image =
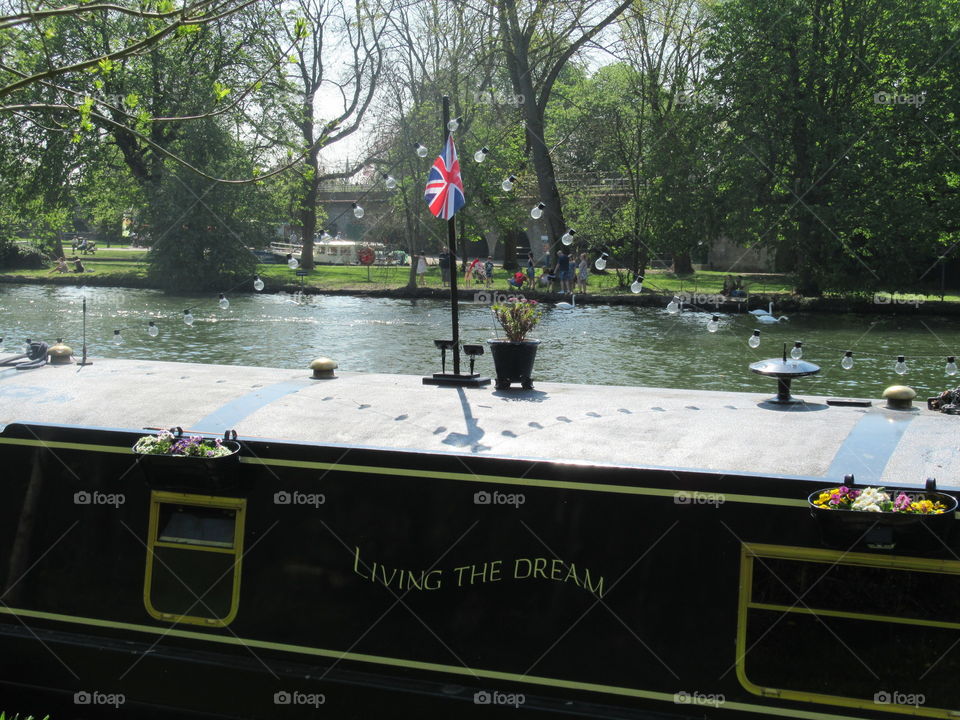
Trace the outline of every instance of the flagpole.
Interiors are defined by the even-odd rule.
[[[448,218],[448,239],[450,296],[452,340],[434,340],[435,345],[441,349],[442,372],[422,378],[423,385],[432,385],[471,387],[480,387],[490,384],[491,379],[474,372],[476,358],[484,354],[483,344],[463,345],[463,350],[469,358],[470,372],[461,374],[460,363],[460,342],[457,282],[458,278],[457,237],[454,214]],[[441,158],[445,157],[448,140],[452,143],[451,132],[448,127],[450,122],[449,96],[442,96],[442,115],[443,129]],[[445,370],[446,353],[448,349],[453,349],[453,372],[448,374]],[[450,161],[455,153],[451,150]]]
[[[455,216],[451,216],[448,221],[448,237],[449,269],[451,307],[451,317],[453,348],[453,369],[454,375],[460,375],[459,313],[458,308],[458,297],[457,288],[458,266],[456,251],[456,233]],[[445,147],[450,132],[448,126],[450,118],[449,103],[449,96],[444,95],[442,99],[442,110],[443,134],[441,147]]]

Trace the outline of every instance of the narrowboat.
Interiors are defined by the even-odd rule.
[[[781,407],[756,394],[538,383],[532,391],[424,386],[419,377],[347,373],[315,380],[306,371],[94,358],[93,364],[0,370],[0,583],[0,694],[27,693],[99,718],[146,709],[231,718],[365,718],[387,713],[424,717],[511,717],[519,711],[553,717],[857,720],[960,717],[960,538],[954,530],[958,479],[956,419],[921,408],[834,406],[819,397]],[[825,525],[808,498],[845,482],[932,493],[949,503],[949,512],[891,528],[883,518],[839,529]],[[217,459],[153,457],[132,452],[137,439],[177,425],[187,434],[236,442],[232,453]]]

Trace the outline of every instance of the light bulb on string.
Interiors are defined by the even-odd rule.
[[[287,264],[290,269],[295,269],[299,266],[299,262],[297,258],[296,258],[291,254],[287,254]]]
[[[365,213],[364,209],[357,203],[355,202],[352,204],[354,216],[358,219],[362,219]]]
[[[458,117],[448,121],[447,126],[448,131],[453,132],[457,131],[459,127],[462,122],[462,117]]]
[[[643,280],[644,280],[643,276],[638,275],[635,280],[630,287],[631,291],[635,294],[639,294],[642,290]]]
[[[538,202],[538,204],[531,209],[530,213],[531,219],[540,219],[542,216],[546,205],[542,202]]]
[[[904,375],[908,369],[907,365],[905,361],[905,356],[901,355],[897,357],[897,361],[894,367],[894,371],[899,375]]]
[[[390,175],[386,175],[384,179],[384,183],[386,188],[392,190],[397,187],[397,181],[394,177]]]
[[[949,356],[946,363],[945,370],[946,375],[951,376],[957,375],[958,369],[955,356]],[[0,338],[0,342],[2,342],[2,338]]]
[[[419,143],[414,143],[414,147],[417,155],[422,158],[427,156],[428,152],[426,147]]]
[[[674,296],[672,300],[671,300],[666,307],[666,311],[670,314],[677,314],[679,311],[679,301],[678,297]]]
[[[794,346],[791,350],[790,355],[794,360],[798,360],[802,358],[803,354],[802,345],[802,341],[795,341]]]
[[[259,292],[264,289],[265,285],[262,279],[257,275],[254,280],[253,285],[255,291]]]
[[[194,317],[189,309],[185,309],[183,312],[183,320],[186,325],[191,326],[194,322]]]
[[[509,177],[504,180],[501,184],[502,189],[509,192],[514,188],[514,184],[517,179],[514,175],[510,175]]]
[[[848,370],[852,369],[854,365],[853,355],[852,351],[846,351],[842,359],[840,364],[843,369]]]
[[[154,321],[149,321],[147,330],[147,334],[151,337],[157,337],[159,330],[157,326]]]
[[[566,247],[572,244],[576,231],[572,229],[568,229],[565,234],[561,237],[561,241]]]
[[[115,329],[113,332],[113,336],[112,340],[113,344],[118,345],[122,345],[124,342],[124,340],[119,329]]]
[[[752,334],[748,339],[748,344],[751,348],[755,348],[759,347],[760,343],[760,331],[755,329]]]
[[[474,154],[474,158],[475,162],[480,163],[484,162],[486,155],[490,152],[488,147],[484,146]]]
[[[719,315],[713,315],[711,319],[707,324],[707,331],[711,333],[716,333],[719,328],[719,322],[720,318]]]
[[[607,265],[607,261],[606,259],[608,256],[606,252],[602,253],[601,252],[601,256],[597,258],[594,264],[596,269],[599,271],[604,271]]]
[[[229,301],[223,293],[220,293],[218,303],[220,309],[224,310],[228,309],[230,305]]]

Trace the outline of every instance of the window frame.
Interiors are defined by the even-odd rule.
[[[246,506],[246,498],[198,495],[151,490],[146,553],[146,563],[144,581],[144,605],[147,612],[154,619],[174,624],[186,623],[211,627],[226,627],[234,620],[239,609],[239,597],[241,578]],[[203,552],[234,555],[230,610],[224,618],[215,618],[198,615],[180,615],[163,611],[154,607],[151,598],[154,562],[158,561],[154,552],[155,547],[173,549],[185,552]],[[194,543],[184,542],[180,543],[166,542],[159,539],[159,526],[160,510],[163,505],[191,506],[215,509],[230,510],[234,512],[234,526],[233,547],[228,548],[212,544],[206,545],[201,542]]]

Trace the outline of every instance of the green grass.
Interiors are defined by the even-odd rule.
[[[317,289],[342,291],[383,290],[407,287],[410,266],[373,266],[369,268],[362,266],[321,265],[302,278],[303,286]],[[146,251],[111,250],[98,251],[96,255],[80,256],[85,268],[92,272],[81,275],[52,273],[48,270],[0,270],[0,275],[27,278],[33,280],[58,277],[97,277],[106,283],[121,286],[128,280],[141,287],[147,274]],[[668,271],[648,270],[645,274],[644,288],[646,292],[655,292],[667,295],[684,293],[691,294],[720,294],[727,272],[700,271],[688,276],[678,276]],[[790,274],[764,274],[743,274],[743,282],[749,295],[784,295],[793,293],[794,279]],[[255,271],[270,285],[301,285],[301,278],[284,264],[260,264]],[[588,281],[588,293],[602,295],[631,295],[630,287],[619,287],[616,271],[603,274],[591,274]],[[424,287],[438,289],[443,288],[439,267],[431,264],[427,270]],[[493,290],[508,291],[507,278],[513,275],[497,267],[494,274]],[[905,295],[905,301],[915,298],[928,302],[940,301],[939,295],[917,293]],[[960,302],[960,293],[953,291],[943,298],[949,302]],[[457,285],[465,290],[461,274]],[[471,289],[484,289],[476,281]],[[841,294],[827,294],[826,297],[845,297]],[[871,292],[863,294],[866,300],[873,296]]]

